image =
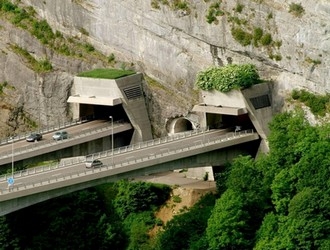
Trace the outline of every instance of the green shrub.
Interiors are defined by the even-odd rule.
[[[255,66],[250,64],[245,64],[239,65],[235,64],[231,64],[224,67],[212,67],[202,72],[197,75],[197,80],[195,84],[197,87],[203,90],[210,90],[214,89],[223,92],[227,92],[233,89],[247,88],[254,84],[259,83],[260,79],[257,70]]]
[[[40,72],[46,72],[52,70],[52,66],[49,60],[45,59],[47,60],[42,60],[38,62],[37,71]]]
[[[20,23],[23,20],[29,18],[29,14],[23,9],[17,9],[17,11],[16,11],[14,16],[11,21],[12,23],[16,25]]]
[[[189,7],[188,2],[184,1],[176,0],[175,2],[174,0],[173,6],[175,10],[184,10],[189,11]]]
[[[281,61],[282,59],[282,58],[281,54],[270,54],[269,57],[270,58],[276,61]]]
[[[235,12],[241,13],[244,7],[245,6],[239,3],[238,2],[235,8]]]
[[[294,100],[298,100],[302,102],[307,106],[310,108],[311,112],[315,115],[323,116],[325,115],[327,110],[327,106],[329,105],[330,99],[330,95],[315,95],[305,90],[293,90],[291,94],[291,96]]]
[[[254,40],[258,41],[262,38],[263,34],[263,30],[259,27],[255,28],[254,29],[254,34],[253,36]]]
[[[279,41],[275,41],[274,44],[277,48],[280,48],[282,46],[282,42],[280,39]]]
[[[61,44],[57,50],[58,52],[64,55],[69,56],[71,54],[70,49],[66,44],[63,44],[62,46]]]
[[[204,90],[210,90],[214,89],[214,84],[217,77],[218,68],[211,67],[211,68],[206,69],[205,71],[199,72],[199,74],[197,76],[196,86],[201,89]]]
[[[306,57],[305,60],[306,62],[314,65],[318,65],[322,63],[321,62],[319,59],[313,59],[309,57]]]
[[[210,24],[217,21],[217,17],[220,16],[222,16],[224,14],[222,10],[220,8],[221,1],[217,1],[213,3],[209,6],[208,13],[206,16],[207,22]]]
[[[176,195],[174,195],[172,199],[173,199],[173,202],[178,203],[179,203],[183,200],[182,199],[180,196]]]
[[[4,88],[9,84],[5,81],[4,83],[0,83],[0,95],[4,94],[3,93]]]
[[[267,19],[272,19],[273,17],[273,13],[271,12],[267,15]]]
[[[13,4],[9,1],[5,0],[1,1],[0,0],[0,4],[1,10],[2,10],[6,12],[14,12],[17,7],[17,6]]]
[[[261,39],[263,35],[263,30],[261,28],[257,27],[255,28],[254,28],[253,32],[253,36],[254,46],[258,47],[256,46],[258,46]]]
[[[291,3],[289,6],[289,13],[291,13],[295,16],[297,17],[301,17],[304,13],[305,11],[301,4]]]
[[[329,101],[329,97],[327,96],[322,97],[320,96],[313,96],[307,103],[307,104],[310,108],[312,113],[317,115],[324,116],[326,113],[326,107]]]
[[[243,30],[243,29],[239,27],[237,28],[233,28],[231,29],[231,33],[234,39],[238,42],[243,46],[245,46],[250,45],[253,37],[251,34]]]
[[[47,22],[46,20],[36,21],[37,20],[33,21],[32,30],[32,34],[36,37],[44,44],[49,44],[55,37],[55,36],[51,28]]]
[[[108,62],[110,63],[115,61],[115,56],[112,52],[108,58]]]
[[[160,5],[158,1],[156,0],[152,0],[151,3],[151,7],[155,9],[160,9]]]
[[[308,101],[311,97],[311,93],[308,92],[304,90],[301,90],[300,93],[300,101],[307,103]]]
[[[26,50],[16,45],[12,45],[11,47],[15,53],[21,56],[25,59],[27,64],[29,65],[29,67],[38,72],[46,72],[51,70],[52,69],[52,65],[51,64],[48,60],[44,60],[38,61]]]
[[[58,38],[63,38],[63,34],[59,31],[56,31],[55,33],[55,37]]]
[[[95,51],[95,47],[94,49],[93,45],[89,44],[90,43],[86,43],[83,45],[84,47],[87,52],[91,52]]]
[[[78,30],[84,35],[89,36],[89,32],[84,28],[82,27]]]
[[[268,34],[263,35],[260,41],[263,46],[266,46],[271,44],[272,42],[272,38],[271,34],[267,33]]]

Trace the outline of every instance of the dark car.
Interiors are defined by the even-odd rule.
[[[31,133],[30,135],[26,137],[26,141],[28,142],[32,142],[39,141],[42,139],[42,135],[39,133]]]
[[[86,166],[86,168],[92,168],[99,167],[103,166],[103,164],[100,160],[96,159],[92,160],[86,160],[85,164]]]

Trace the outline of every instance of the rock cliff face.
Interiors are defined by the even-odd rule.
[[[147,82],[146,89],[151,117],[156,133],[161,133],[166,119],[188,114],[192,106],[198,99],[198,93],[193,90],[196,74],[200,71],[212,65],[225,65],[229,63],[253,63],[258,67],[261,77],[274,83],[274,99],[280,100],[292,88],[304,88],[317,93],[327,93],[330,88],[328,64],[330,60],[330,2],[326,0],[311,1],[303,0],[298,2],[283,0],[256,0],[236,1],[232,0],[176,1],[168,1],[152,0],[148,1],[124,0],[55,0],[21,0],[26,5],[33,6],[41,18],[45,18],[54,30],[58,30],[69,36],[82,37],[96,48],[106,55],[114,54],[116,58],[130,62],[136,69],[157,80],[158,83]],[[57,71],[48,75],[50,81],[26,68],[19,68],[16,56],[2,53],[0,62],[1,66],[0,81],[8,81],[27,94],[30,85],[38,93],[44,92],[50,102],[55,106],[61,106],[60,113],[65,110],[65,99],[69,92],[72,74],[96,64],[83,65],[80,60],[67,60],[64,67],[57,61]],[[7,39],[25,44],[32,43],[36,54],[44,55],[46,50],[33,41],[33,37],[16,30],[8,33]],[[18,99],[23,103],[29,98],[22,94]],[[39,106],[44,110],[43,123],[47,114],[47,106]],[[20,86],[23,78],[25,83],[25,87]],[[3,41],[3,35],[0,40],[3,44],[9,41]],[[56,55],[50,58],[55,63]],[[18,78],[21,73],[25,75]],[[8,71],[3,71],[4,66]],[[47,102],[41,99],[41,103]]]

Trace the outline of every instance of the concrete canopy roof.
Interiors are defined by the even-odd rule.
[[[113,106],[117,105],[122,103],[122,102],[121,98],[115,98],[107,97],[109,98],[103,97],[92,96],[86,97],[88,96],[84,96],[74,95],[76,96],[71,96],[69,97],[67,102],[71,103],[90,104],[96,105]]]
[[[237,116],[238,115],[247,114],[248,112],[246,108],[230,107],[217,106],[202,104],[198,104],[200,105],[195,105],[192,110],[192,111],[199,112],[212,113],[216,114],[233,115]]]

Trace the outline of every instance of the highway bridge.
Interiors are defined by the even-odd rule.
[[[272,116],[273,112],[270,86],[262,84],[230,94],[203,92],[203,103],[196,105],[188,115],[167,120],[166,129],[169,136],[153,140],[152,131],[143,92],[143,75],[139,73],[130,76],[113,80],[75,77],[72,94],[67,101],[72,105],[73,118],[94,116],[95,121],[76,125],[65,128],[69,133],[69,139],[61,141],[53,141],[50,136],[54,133],[44,133],[44,141],[29,143],[24,140],[17,140],[5,143],[0,142],[0,166],[10,167],[10,163],[15,163],[15,167],[22,163],[24,170],[13,172],[0,176],[0,216],[46,200],[76,191],[109,182],[178,169],[211,166],[216,169],[231,161],[239,155],[244,155],[248,154],[254,157],[260,151],[267,151],[268,147],[267,143],[268,123]],[[56,164],[30,168],[25,168],[29,161],[37,157],[39,162],[47,155],[57,159],[71,157]],[[86,158],[100,159],[104,164],[101,168],[86,169],[85,164]],[[235,131],[228,128],[238,127],[245,130]],[[198,128],[212,128],[202,130]]]
[[[88,170],[85,166],[86,157],[80,157],[72,158],[68,161],[58,164],[27,169],[23,171],[15,172],[14,177],[15,182],[13,186],[8,187],[8,180],[11,176],[11,174],[0,176],[0,216],[43,201],[72,192],[94,186],[123,179],[160,172],[177,169],[199,167],[209,165],[216,166],[220,166],[230,161],[240,154],[247,154],[252,147],[249,144],[260,140],[259,135],[253,130],[247,130],[235,132],[230,132],[225,129],[219,129],[206,131],[194,130],[172,136],[162,138],[139,143],[102,152],[88,156],[92,158],[99,159],[104,163],[103,167]],[[79,140],[82,138],[77,138],[73,140]],[[123,125],[118,125],[118,128]]]

